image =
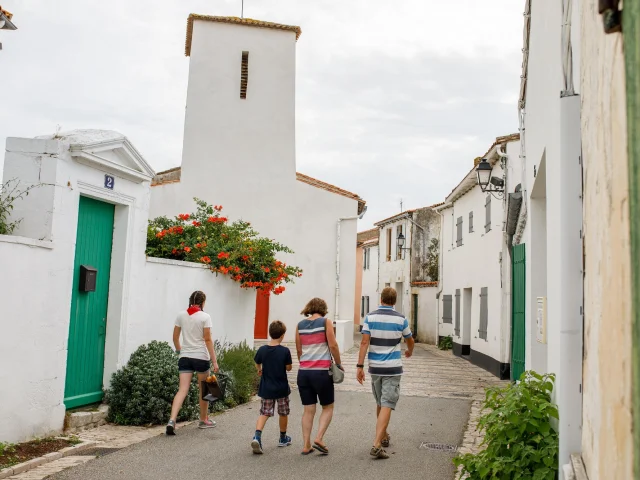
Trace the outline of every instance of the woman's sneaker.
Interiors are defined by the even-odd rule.
[[[171,420],[170,420],[167,425],[166,428],[166,435],[170,436],[175,435],[175,421]]]
[[[383,448],[388,448],[390,445],[390,435],[387,434],[386,438],[382,440],[381,444]]]
[[[216,427],[216,422],[213,421],[209,419],[205,420],[207,421],[200,421],[198,425],[198,428],[201,429],[205,429],[212,428]]]
[[[370,452],[370,455],[378,459],[387,459],[390,457],[389,456],[385,450],[381,447],[379,448],[375,448],[377,447],[373,446]]]
[[[260,438],[255,435],[251,443],[251,446],[254,454],[263,454],[263,451],[261,442],[261,438]]]
[[[291,437],[287,436],[280,436],[278,447],[284,447],[289,446],[292,444],[292,440]]]

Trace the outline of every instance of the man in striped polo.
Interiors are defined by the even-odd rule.
[[[366,316],[362,329],[362,339],[357,367],[357,380],[362,385],[365,379],[364,364],[365,355],[368,350],[369,372],[371,376],[372,389],[377,405],[377,421],[375,441],[370,453],[374,458],[385,459],[390,457],[385,450],[389,445],[390,437],[387,431],[392,410],[395,409],[399,397],[401,376],[403,372],[401,348],[401,340],[404,336],[407,346],[405,357],[412,357],[414,342],[408,321],[401,313],[395,311],[394,307],[396,303],[397,294],[395,289],[388,287],[381,292],[381,307]]]

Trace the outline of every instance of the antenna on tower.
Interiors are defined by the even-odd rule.
[[[403,200],[401,197],[400,202],[400,208],[402,214],[403,211]]]
[[[241,18],[243,18],[244,6],[244,0],[241,0]]]

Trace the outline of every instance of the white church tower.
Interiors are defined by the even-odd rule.
[[[324,298],[329,306],[330,316],[344,333],[344,347],[352,340],[355,271],[356,217],[364,212],[365,202],[358,195],[296,172],[295,131],[295,113],[296,43],[301,33],[300,27],[240,18],[193,15],[188,17],[185,53],[190,59],[187,101],[185,119],[182,166],[157,174],[153,183],[150,218],[162,215],[172,216],[194,210],[193,197],[224,207],[224,214],[232,221],[239,219],[248,220],[261,236],[272,238],[294,250],[295,254],[280,259],[303,268],[304,276],[293,285],[288,284],[286,293],[257,308],[262,314],[256,316],[256,338],[263,338],[267,321],[280,319],[288,325],[287,339],[291,339],[301,310],[307,301],[316,296]]]

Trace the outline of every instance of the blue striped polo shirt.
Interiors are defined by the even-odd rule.
[[[369,373],[373,375],[388,376],[397,376],[403,373],[401,349],[400,345],[402,337],[407,338],[412,336],[408,321],[404,316],[388,306],[381,306],[366,316],[362,329],[362,335],[370,335],[370,345],[368,355]]]

